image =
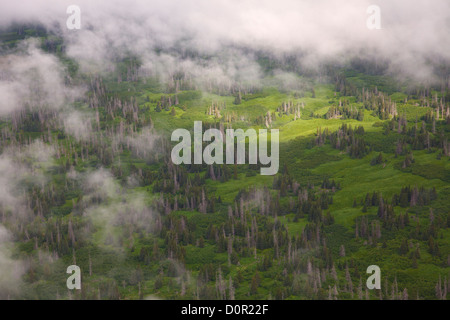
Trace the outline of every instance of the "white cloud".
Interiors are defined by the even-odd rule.
[[[61,27],[61,31],[68,44],[68,54],[81,62],[81,66],[91,67],[96,64],[102,68],[111,67],[109,61],[130,51],[143,59],[148,64],[162,63],[161,58],[150,54],[155,47],[177,47],[184,51],[192,49],[204,54],[221,55],[225,46],[246,47],[255,50],[267,50],[276,55],[306,53],[300,61],[313,64],[324,59],[372,54],[393,60],[395,72],[402,71],[412,74],[431,72],[423,57],[439,57],[450,59],[449,23],[450,5],[447,0],[415,1],[400,0],[396,1],[380,0],[375,3],[367,0],[353,0],[347,1],[329,0],[309,1],[289,0],[271,1],[267,0],[219,1],[196,0],[184,1],[169,0],[148,2],[141,0],[127,1],[117,0],[97,2],[81,0],[76,3],[81,9],[82,29],[75,31],[65,29],[65,21],[68,16],[65,10],[72,1],[25,1],[25,5],[9,2],[3,5],[0,20],[6,23],[14,21],[38,20],[51,29],[56,21]],[[381,9],[381,30],[369,30],[366,26],[367,6],[377,4]],[[227,52],[227,59],[197,70],[215,72],[217,65],[221,67],[242,57],[242,53],[234,57],[237,52]],[[361,54],[361,48],[367,51]],[[168,69],[163,63],[162,68]]]

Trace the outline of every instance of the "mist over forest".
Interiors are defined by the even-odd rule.
[[[266,299],[371,300],[447,299],[450,283],[450,141],[450,3],[444,0],[312,1],[285,0],[279,1],[173,1],[65,1],[58,0],[9,2],[0,0],[0,299],[162,299],[203,300]],[[279,130],[279,171],[274,175],[260,175],[261,162],[240,164],[173,164],[171,132],[180,128],[193,131],[195,121],[203,121],[203,130],[216,129],[223,134],[228,129]],[[66,284],[70,264],[81,267],[81,289],[69,289]],[[368,266],[377,265],[381,270],[381,288],[366,287]],[[79,7],[80,28],[69,28],[73,13],[69,6]],[[369,28],[372,17],[379,18],[380,28]]]

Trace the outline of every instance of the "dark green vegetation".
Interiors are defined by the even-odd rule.
[[[92,299],[134,299],[150,297],[176,299],[433,299],[446,297],[450,280],[450,142],[449,88],[404,85],[384,75],[371,75],[371,70],[360,70],[360,65],[329,71],[327,83],[319,83],[312,77],[298,74],[302,90],[290,91],[272,85],[270,71],[276,63],[263,56],[258,60],[267,74],[261,87],[233,86],[227,90],[218,87],[202,88],[182,74],[176,74],[165,84],[154,78],[136,77],[141,62],[133,58],[117,60],[115,72],[101,76],[79,73],[76,63],[65,56],[61,40],[36,28],[12,29],[0,36],[3,49],[14,48],[16,41],[27,36],[40,37],[42,49],[56,55],[76,83],[89,86],[85,97],[70,107],[92,116],[90,138],[76,139],[55,123],[54,112],[28,111],[15,118],[1,120],[2,151],[33,144],[35,139],[57,150],[51,161],[42,162],[26,157],[15,160],[45,176],[45,183],[35,182],[32,175],[23,177],[20,186],[29,216],[22,219],[15,208],[4,206],[0,208],[1,223],[13,234],[13,259],[26,261],[19,292],[3,293],[14,298],[41,299],[67,298]],[[276,176],[261,176],[256,165],[205,165],[175,166],[170,161],[170,133],[177,128],[192,129],[194,120],[202,120],[205,128],[280,128],[280,170]],[[68,293],[66,267],[76,263],[82,270],[82,290]],[[381,266],[382,290],[366,291],[366,270],[369,265]]]

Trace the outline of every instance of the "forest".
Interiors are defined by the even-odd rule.
[[[352,57],[338,63],[323,62],[317,70],[302,64],[303,55],[275,54],[263,49],[230,45],[237,72],[228,78],[216,69],[230,57],[185,47],[181,40],[172,46],[155,45],[151,52],[153,63],[150,68],[145,56],[127,49],[123,54],[108,50],[109,65],[99,67],[93,59],[80,60],[71,45],[74,40],[40,23],[14,23],[0,28],[0,299],[66,299],[289,300],[447,300],[450,289],[450,64],[441,61],[431,66],[436,81],[425,81],[388,72],[388,62],[373,58]],[[208,144],[189,143],[187,161],[174,164],[171,154],[178,141],[171,139],[172,131],[182,129],[193,137],[194,121],[202,121],[201,134],[208,130],[279,130],[279,171],[265,176],[261,170],[268,165],[245,158],[243,162],[200,163],[194,159]],[[68,290],[66,268],[72,264],[81,267],[81,290]],[[368,289],[366,269],[373,264],[381,268],[381,289]],[[234,155],[239,154],[238,146],[233,146]],[[248,76],[257,68],[257,77]]]

